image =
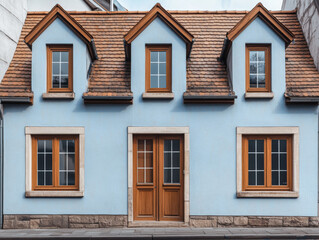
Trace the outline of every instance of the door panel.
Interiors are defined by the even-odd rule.
[[[183,221],[184,215],[184,199],[183,201],[184,192],[183,171],[184,167],[183,154],[184,150],[183,141],[183,136],[175,135],[164,135],[159,137],[159,207],[159,220],[164,221]]]
[[[133,212],[134,220],[173,221],[183,221],[184,215],[184,186],[183,171],[184,167],[183,154],[184,150],[183,141],[183,136],[175,135],[135,135],[133,141],[133,182],[134,186],[133,193]]]
[[[156,165],[157,141],[156,136],[148,135],[150,136],[138,136],[134,137],[133,150],[133,182],[134,186],[133,195],[134,220],[157,220],[157,193],[156,189],[157,183],[156,179],[157,179],[156,169]]]

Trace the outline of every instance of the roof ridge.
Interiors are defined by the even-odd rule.
[[[222,14],[246,14],[250,11],[244,10],[169,10],[167,11],[171,14]],[[133,14],[145,14],[149,12],[150,11],[118,11],[114,12],[96,11],[67,11],[69,14],[76,15],[86,14],[91,15],[113,15],[122,14],[126,15]],[[271,13],[278,14],[295,14],[297,10],[272,10]],[[48,13],[50,11],[30,11],[26,14],[33,15],[43,15]]]

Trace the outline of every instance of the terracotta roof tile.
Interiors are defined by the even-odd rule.
[[[172,16],[190,32],[194,35],[195,40],[190,57],[187,63],[187,90],[186,95],[202,95],[226,96],[232,93],[229,87],[225,65],[218,60],[223,46],[223,42],[227,32],[235,26],[245,15],[246,11],[220,11],[216,12],[202,11],[171,11]],[[98,12],[70,12],[72,17],[82,25],[94,38],[99,59],[95,61],[91,71],[88,90],[83,96],[132,96],[130,78],[130,63],[125,60],[123,37],[145,14],[145,12],[118,12],[113,14]],[[319,74],[312,59],[295,12],[277,12],[272,12],[295,36],[295,43],[291,43],[286,51],[287,60],[286,65],[286,97],[301,97],[306,96],[319,97]],[[0,96],[21,96],[32,95],[31,84],[31,51],[23,41],[25,35],[46,15],[43,13],[28,13],[15,54],[8,70],[0,86]]]

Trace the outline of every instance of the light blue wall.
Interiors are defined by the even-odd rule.
[[[127,214],[127,126],[190,126],[190,215],[263,215],[312,216],[317,214],[317,107],[306,105],[286,105],[283,98],[285,77],[284,62],[284,44],[272,31],[257,20],[250,25],[233,43],[232,57],[234,90],[238,96],[234,105],[184,105],[182,95],[186,88],[186,46],[161,20],[156,20],[132,42],[131,78],[135,104],[129,106],[123,105],[84,105],[81,96],[86,90],[87,82],[85,71],[86,65],[86,46],[71,32],[59,22],[52,24],[37,40],[33,45],[33,65],[32,78],[35,97],[33,106],[5,105],[5,139],[4,214]],[[236,199],[236,126],[300,126],[300,197],[296,199]],[[25,141],[24,126],[85,126],[85,196],[79,199],[25,198]],[[40,95],[46,91],[46,70],[45,43],[74,43],[74,90],[77,97],[72,101],[43,101]],[[272,44],[272,75],[274,100],[247,100],[243,99],[245,78],[244,69],[244,43],[266,41]],[[171,101],[142,100],[141,96],[145,89],[145,43],[172,43],[173,87],[175,98]]]

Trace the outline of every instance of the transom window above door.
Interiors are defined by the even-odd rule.
[[[147,45],[146,48],[146,92],[171,92],[171,45]]]
[[[271,83],[270,68],[271,64],[270,53],[270,45],[246,45],[246,92],[271,92]]]
[[[47,45],[47,92],[73,92],[73,49],[72,45]]]

